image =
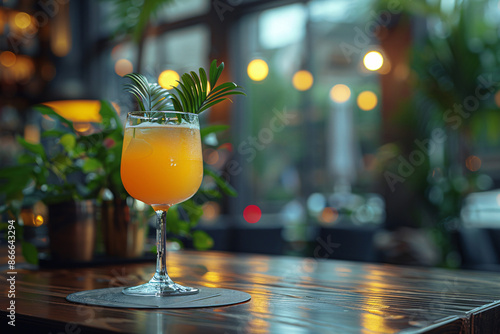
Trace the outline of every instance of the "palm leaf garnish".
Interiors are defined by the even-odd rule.
[[[224,62],[217,66],[217,60],[213,60],[210,67],[208,77],[206,72],[203,68],[199,68],[199,74],[193,71],[183,74],[180,78],[179,87],[173,87],[178,96],[170,94],[167,90],[155,83],[149,83],[146,77],[137,73],[126,74],[125,77],[131,79],[131,83],[125,85],[125,89],[134,95],[141,110],[147,113],[158,111],[177,111],[198,114],[220,102],[227,100],[231,101],[227,96],[234,95],[247,95],[242,91],[242,87],[232,82],[227,82],[216,86],[218,80],[224,68]]]
[[[193,71],[182,75],[179,82],[179,87],[173,87],[177,94],[169,97],[173,104],[175,110],[198,114],[214,105],[223,101],[228,100],[232,102],[227,96],[232,95],[247,95],[242,91],[242,87],[232,82],[227,82],[220,85],[216,86],[218,80],[224,68],[224,62],[217,66],[217,60],[213,60],[211,64],[208,78],[205,70],[202,68],[199,69],[199,74]],[[207,82],[213,88],[208,92]]]
[[[129,92],[133,94],[136,99],[140,109],[142,111],[150,112],[159,111],[173,110],[173,106],[171,100],[170,101],[171,95],[166,89],[155,83],[149,83],[146,77],[140,74],[134,73],[125,75],[125,77],[131,79],[132,83],[124,85],[124,88]]]

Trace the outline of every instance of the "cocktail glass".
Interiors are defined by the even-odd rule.
[[[127,115],[123,145],[121,165],[121,178],[126,190],[131,196],[152,206],[156,213],[157,219],[156,227],[157,253],[156,272],[149,282],[141,285],[125,288],[122,292],[127,295],[150,296],[174,296],[196,294],[198,289],[184,286],[174,283],[167,273],[166,262],[166,217],[168,209],[173,205],[185,201],[196,193],[201,183],[203,176],[203,166],[198,114],[164,111],[132,112]]]

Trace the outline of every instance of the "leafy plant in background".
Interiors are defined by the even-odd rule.
[[[453,6],[444,11],[440,1],[432,2],[418,2],[407,0],[400,2],[406,16],[425,18],[420,24],[426,23],[427,33],[414,42],[415,47],[412,51],[411,66],[416,75],[413,82],[415,92],[409,110],[413,111],[413,127],[417,124],[417,136],[430,139],[433,129],[443,129],[447,138],[442,159],[436,164],[429,155],[422,167],[427,173],[413,173],[412,179],[421,186],[415,186],[422,199],[427,199],[433,207],[438,223],[433,229],[435,239],[442,249],[444,265],[456,266],[456,263],[447,262],[446,257],[453,249],[449,236],[450,226],[457,226],[463,199],[470,192],[487,189],[488,185],[483,184],[479,181],[480,171],[466,169],[465,157],[474,152],[469,150],[480,145],[494,147],[500,143],[500,117],[494,102],[494,94],[497,90],[500,77],[500,60],[497,54],[500,47],[500,41],[494,32],[498,23],[487,19],[488,13],[496,10],[497,2],[486,0],[455,2]],[[379,3],[379,8],[387,8],[389,1],[384,0]],[[478,101],[476,106],[470,106],[471,97]]]
[[[155,17],[160,10],[168,5],[172,4],[176,0],[145,0],[141,1],[135,0],[103,0],[103,2],[107,2],[111,4],[110,16],[111,20],[110,21],[115,23],[115,35],[121,35],[125,34],[130,36],[137,45],[137,60],[135,68],[137,72],[141,72],[141,66],[143,55],[145,38],[145,34],[148,26],[151,19]]]
[[[44,131],[41,136],[44,140],[48,140],[52,142],[47,150],[42,144],[30,143],[18,136],[17,141],[24,147],[27,152],[19,157],[17,166],[0,169],[0,183],[2,187],[2,196],[6,203],[1,209],[1,213],[6,213],[9,219],[15,219],[17,225],[16,230],[18,240],[23,240],[22,228],[19,224],[19,218],[23,207],[31,206],[40,200],[47,205],[73,200],[98,199],[103,188],[109,189],[117,198],[126,196],[119,174],[119,169],[123,131],[120,121],[116,113],[108,102],[102,101],[100,113],[102,117],[101,132],[88,135],[81,135],[75,129],[72,122],[62,117],[50,108],[42,105],[34,107],[43,115],[47,115],[64,126],[55,129]],[[38,259],[35,246],[22,242],[23,254],[28,262],[36,263]]]
[[[6,203],[0,207],[0,213],[16,221],[16,240],[21,241],[23,254],[28,262],[37,264],[38,256],[36,246],[23,241],[23,226],[18,224],[22,208],[41,201],[47,205],[72,200],[101,199],[104,190],[110,191],[115,199],[126,199],[128,195],[123,186],[120,175],[120,167],[123,138],[123,128],[118,115],[109,102],[101,101],[101,123],[95,125],[100,129],[95,133],[85,135],[76,131],[72,122],[60,116],[49,107],[41,105],[35,107],[41,114],[46,115],[59,122],[63,126],[42,132],[42,138],[52,140],[49,150],[41,144],[30,143],[18,136],[17,141],[28,151],[19,157],[17,166],[0,169],[0,195]],[[184,239],[193,239],[193,246],[198,249],[209,249],[214,241],[203,231],[193,231],[202,214],[202,206],[206,201],[222,197],[222,192],[232,196],[236,195],[234,189],[214,171],[205,166],[205,174],[212,176],[218,187],[214,189],[200,189],[195,197],[178,206],[176,210],[169,210],[170,219],[168,226],[171,233]],[[201,131],[202,137],[225,129],[225,126],[210,126]],[[1,227],[6,228],[8,223],[4,223]]]

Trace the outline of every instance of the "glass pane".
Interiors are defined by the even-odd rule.
[[[235,57],[241,60],[243,83],[248,95],[240,123],[236,125],[240,130],[237,146],[244,171],[237,184],[241,200],[239,213],[249,204],[257,204],[263,211],[262,226],[285,223],[292,220],[305,224],[309,202],[315,211],[319,193],[323,199],[322,210],[332,201],[338,201],[336,193],[367,193],[373,185],[374,155],[380,143],[380,73],[368,70],[366,66],[375,66],[383,55],[379,53],[364,66],[363,59],[368,52],[381,50],[373,34],[366,36],[363,47],[355,46],[355,52],[348,53],[343,46],[352,44],[358,38],[356,28],[369,21],[372,1],[359,0],[355,1],[312,1],[308,5],[298,4],[283,6],[246,16],[241,22],[240,53]],[[360,207],[369,200],[354,196]]]

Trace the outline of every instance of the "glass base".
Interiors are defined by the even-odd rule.
[[[191,287],[186,287],[173,282],[168,276],[162,279],[158,279],[156,276],[147,283],[140,285],[132,287],[124,288],[121,292],[126,295],[141,296],[153,296],[157,297],[176,296],[188,295],[197,294],[199,291],[199,289]]]

